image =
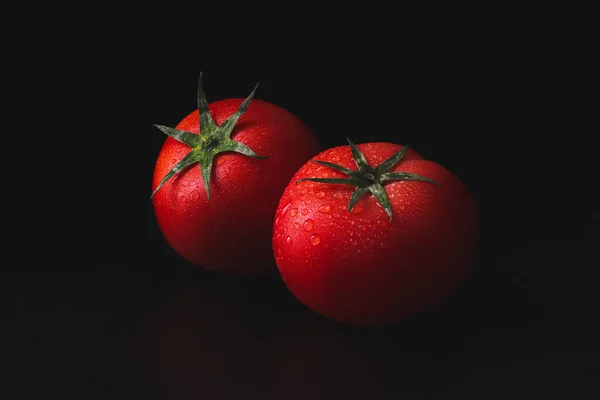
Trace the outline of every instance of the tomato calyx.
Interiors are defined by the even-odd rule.
[[[150,197],[151,198],[158,192],[167,181],[186,168],[196,163],[200,166],[201,173],[208,200],[210,200],[210,181],[214,157],[218,154],[224,152],[236,152],[257,159],[266,159],[271,155],[261,156],[257,154],[245,144],[232,140],[231,135],[238,120],[246,111],[258,87],[257,83],[250,94],[240,105],[236,112],[231,115],[228,119],[219,126],[216,125],[208,109],[208,103],[203,88],[201,71],[198,85],[197,98],[197,103],[199,114],[200,134],[185,131],[157,124],[153,125],[170,137],[189,146],[192,150],[167,173]]]
[[[365,157],[362,153],[350,139],[346,138],[349,143],[354,161],[359,170],[352,170],[336,164],[319,160],[311,160],[311,162],[334,169],[347,175],[349,178],[303,178],[295,182],[297,184],[303,181],[310,181],[331,184],[342,184],[354,186],[355,189],[351,196],[348,206],[348,211],[352,211],[353,207],[363,195],[369,192],[374,196],[384,209],[389,218],[390,224],[392,221],[392,211],[389,199],[383,185],[388,182],[401,181],[421,181],[430,183],[439,186],[439,184],[433,180],[417,174],[406,172],[389,172],[405,155],[409,147],[405,147],[374,168],[370,166]]]

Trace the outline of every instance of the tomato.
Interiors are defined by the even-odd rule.
[[[350,142],[351,146],[341,146],[325,150],[299,169],[286,188],[278,205],[273,230],[273,250],[282,279],[293,294],[303,303],[316,312],[340,322],[358,325],[385,325],[400,321],[427,309],[449,296],[468,275],[476,256],[478,240],[478,222],[476,206],[467,187],[454,175],[439,164],[425,160],[416,152],[391,143],[367,143],[356,146]]]
[[[152,201],[158,225],[167,242],[178,254],[189,262],[207,269],[237,274],[258,273],[274,266],[271,243],[273,216],[279,199],[290,178],[301,165],[321,150],[318,140],[309,127],[296,116],[280,106],[253,98],[255,91],[247,99],[231,98],[208,103],[202,88],[202,76],[198,89],[198,107],[179,122],[175,129],[157,125],[168,136],[158,155],[152,181]]]

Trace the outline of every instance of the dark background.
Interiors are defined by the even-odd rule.
[[[26,399],[26,393],[56,393],[84,398],[205,399],[263,398],[496,399],[557,396],[576,399],[597,398],[599,391],[597,307],[598,214],[591,190],[593,158],[587,158],[589,129],[581,120],[590,111],[573,91],[577,77],[554,41],[482,41],[460,45],[449,42],[399,60],[377,53],[305,57],[302,66],[292,57],[266,66],[233,64],[226,67],[147,56],[141,66],[113,57],[87,82],[84,125],[94,136],[111,132],[111,139],[92,139],[85,149],[102,155],[82,165],[95,173],[89,189],[95,200],[92,213],[72,206],[77,228],[74,239],[62,242],[70,254],[54,264],[17,261],[5,280],[3,359],[9,367],[7,378]],[[154,162],[165,137],[152,124],[174,125],[195,108],[197,78],[202,69],[208,101],[245,96],[259,83],[256,97],[285,107],[309,124],[325,148],[344,144],[346,135],[355,142],[388,141],[408,145],[457,174],[470,187],[480,210],[482,233],[481,255],[473,277],[453,299],[428,313],[390,328],[376,330],[342,326],[312,313],[292,297],[275,272],[262,277],[234,278],[206,272],[185,262],[168,247],[157,227],[149,197]],[[80,181],[65,179],[64,186],[78,185]]]

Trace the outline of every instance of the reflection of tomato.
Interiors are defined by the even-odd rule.
[[[342,322],[357,324],[386,324],[425,309],[450,294],[465,277],[474,259],[477,241],[477,215],[474,202],[468,190],[455,175],[436,163],[424,160],[409,149],[401,160],[384,161],[403,147],[387,143],[358,144],[353,160],[352,146],[342,146],[326,150],[304,165],[293,177],[284,192],[279,204],[274,225],[273,248],[283,280],[300,301],[317,312]],[[372,167],[383,164],[384,169]]]
[[[272,250],[271,246],[272,220],[279,198],[291,176],[306,160],[317,154],[320,148],[316,137],[300,119],[285,109],[262,100],[252,100],[253,92],[243,104],[244,99],[225,99],[207,105],[199,101],[199,108],[204,110],[201,130],[198,110],[191,112],[174,129],[157,126],[169,135],[159,153],[154,172],[152,188],[155,193],[152,199],[158,224],[164,236],[173,249],[189,262],[208,269],[234,273],[256,273],[272,265]],[[235,114],[239,107],[242,112],[241,116]],[[205,100],[200,86],[200,99]],[[165,184],[157,190],[165,177]],[[268,158],[258,158],[257,153]]]

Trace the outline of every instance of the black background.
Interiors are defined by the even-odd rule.
[[[142,51],[142,65],[113,56],[84,91],[88,100],[82,108],[98,118],[79,116],[93,135],[113,134],[90,142],[102,157],[84,166],[95,173],[89,189],[95,199],[94,212],[76,223],[75,239],[69,242],[69,257],[55,263],[18,262],[6,280],[5,356],[11,371],[7,378],[22,394],[36,391],[88,398],[229,399],[244,397],[271,398],[475,399],[543,397],[554,395],[580,400],[598,396],[597,292],[594,277],[597,268],[598,216],[589,186],[593,159],[586,158],[588,129],[580,120],[587,112],[573,92],[576,77],[553,50],[555,42],[481,40],[461,45],[449,42],[400,60],[379,54],[330,53],[285,59],[264,67],[251,62],[233,62],[226,67],[152,56]],[[283,106],[303,119],[314,131],[324,148],[344,144],[346,135],[355,142],[388,141],[407,145],[454,172],[469,186],[479,206],[482,230],[481,256],[473,277],[455,297],[425,315],[390,328],[374,330],[340,325],[312,313],[292,297],[275,272],[261,277],[237,278],[208,273],[183,261],[169,248],[158,230],[149,196],[154,161],[165,138],[152,124],[174,125],[195,108],[197,79],[202,69],[208,101],[245,96],[259,83],[256,97]],[[73,205],[75,220],[84,215]],[[75,81],[90,83],[89,75]]]

